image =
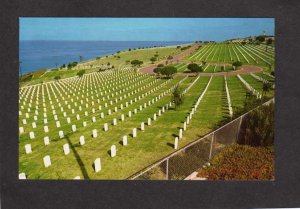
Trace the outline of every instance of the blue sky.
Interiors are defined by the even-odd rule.
[[[275,24],[273,18],[29,18],[25,18],[20,18],[20,40],[96,40],[119,41],[193,41],[200,40],[204,41],[208,40],[221,41],[233,38],[253,36],[262,34],[265,30],[267,35],[274,35],[274,30]]]

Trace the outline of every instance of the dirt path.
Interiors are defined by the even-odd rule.
[[[169,63],[173,63],[179,61],[184,57],[192,53],[198,49],[199,45],[197,44],[193,46],[184,51],[179,54],[174,56],[173,59],[169,60]],[[159,62],[158,63],[147,66],[140,69],[139,71],[145,73],[150,74],[154,74],[153,71],[153,69],[157,67],[158,64],[165,64],[166,60],[163,60]]]
[[[245,74],[261,72],[264,70],[260,67],[249,65],[244,65],[240,70],[224,72],[206,73],[199,73],[199,76],[231,76],[239,74]],[[197,74],[193,73],[177,73],[176,76],[194,76]]]

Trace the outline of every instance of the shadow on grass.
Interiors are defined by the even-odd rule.
[[[70,139],[69,138],[70,134],[66,134],[68,135],[65,135],[65,138],[70,146],[71,149],[74,155],[81,170],[82,174],[85,180],[86,179],[90,179],[87,172],[86,168],[84,166],[83,162],[80,157],[78,153],[72,143]]]
[[[173,148],[174,148],[174,144],[173,144],[169,142],[165,144],[167,144],[167,145]]]

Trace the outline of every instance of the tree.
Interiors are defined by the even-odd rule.
[[[61,76],[58,75],[53,78],[57,81],[62,78],[61,77]]]
[[[156,57],[151,57],[150,60],[152,63],[153,65],[156,60],[157,60]]]
[[[190,63],[187,67],[191,72],[199,73],[203,71],[201,66],[198,65],[194,63]]]
[[[136,67],[137,65],[138,67],[143,64],[143,61],[138,60],[135,60],[131,61],[132,66]]]
[[[238,67],[242,66],[242,62],[238,61],[236,61],[232,63],[232,66],[235,71]]]
[[[110,66],[110,62],[109,63],[108,61],[107,66]]]
[[[153,69],[153,72],[157,74],[158,76],[161,72],[162,67],[157,67]]]
[[[173,58],[174,57],[170,55],[166,58],[169,60],[172,60]]]
[[[260,42],[264,42],[265,40],[265,36],[258,36],[257,35],[256,40]]]
[[[264,96],[267,92],[269,92],[271,88],[271,84],[269,83],[263,83],[263,88],[262,88]]]
[[[81,62],[83,61],[83,56],[79,56],[80,63]]]
[[[81,76],[82,78],[85,73],[85,70],[80,70],[77,74],[77,76],[81,78]]]
[[[177,68],[176,68],[173,66],[164,66],[166,67],[162,67],[160,71],[161,74],[164,75],[169,78],[173,76],[176,72],[177,74]]]
[[[175,110],[180,107],[183,103],[184,102],[184,98],[183,89],[178,85],[176,85],[176,86],[172,93],[172,99],[171,103],[172,101],[175,105]]]
[[[163,64],[158,64],[157,67],[163,67],[165,65]]]
[[[273,42],[274,41],[270,38],[268,39],[267,40],[267,45],[271,45]]]

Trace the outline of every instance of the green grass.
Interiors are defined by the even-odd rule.
[[[268,66],[268,62],[274,65],[274,50],[264,51],[263,48],[257,46],[253,46],[249,44],[245,45],[240,44],[236,43],[232,44],[219,43],[221,44],[208,44],[204,45],[198,50],[191,55],[185,58],[192,61],[206,61],[212,63],[232,63],[232,60],[236,61],[239,60],[244,64],[247,64],[263,66]]]
[[[244,85],[237,77],[238,76],[227,76],[227,83],[229,91],[233,112],[235,113],[238,109],[243,108],[247,90],[246,89]]]

